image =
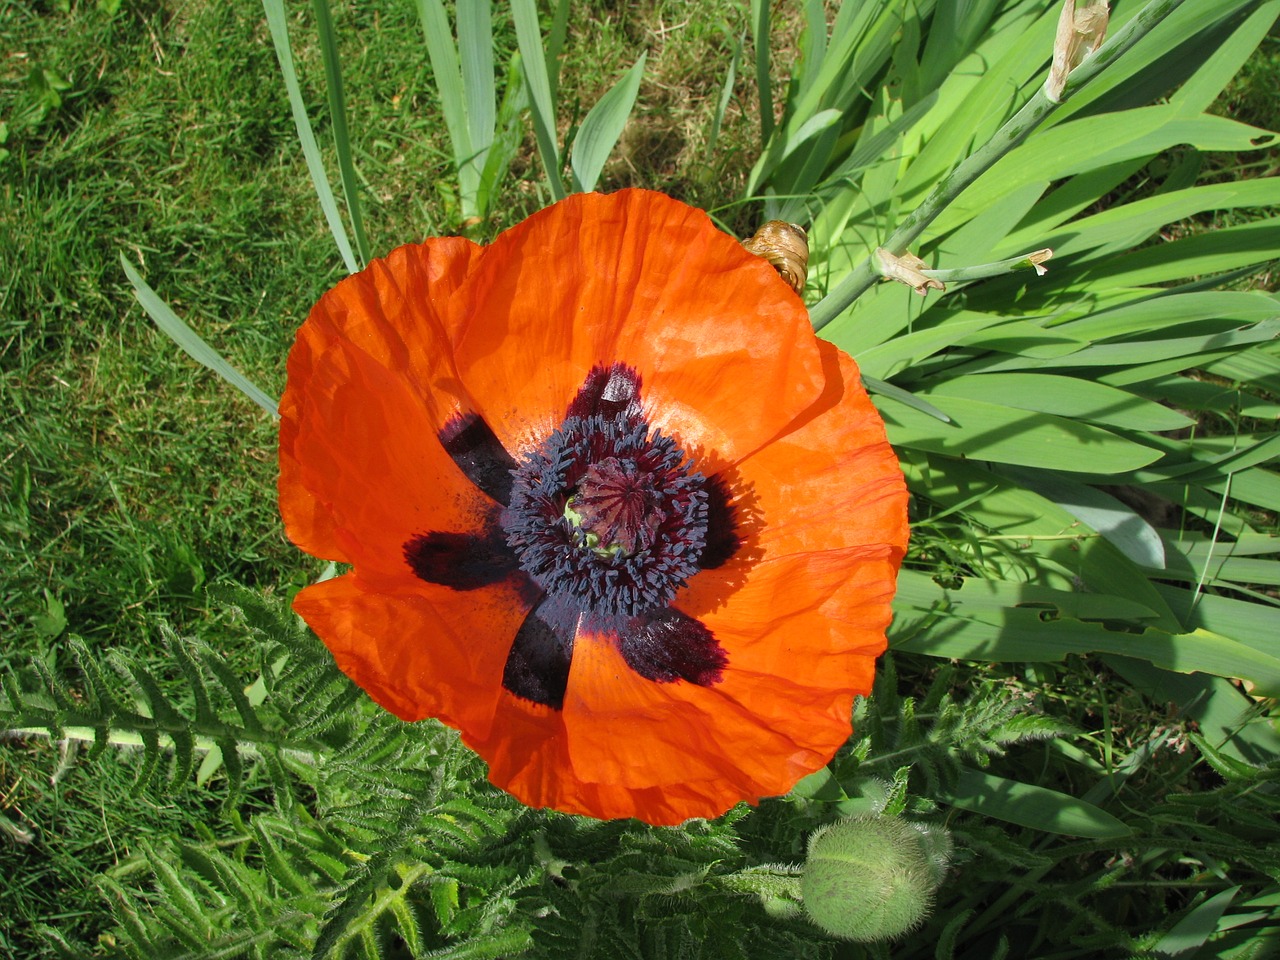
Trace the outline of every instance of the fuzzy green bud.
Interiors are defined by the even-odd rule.
[[[841,821],[820,829],[811,836],[800,883],[805,911],[813,922],[833,936],[865,943],[898,937],[921,923],[931,910],[933,895],[944,875],[951,842],[945,831],[891,817],[868,816]]]

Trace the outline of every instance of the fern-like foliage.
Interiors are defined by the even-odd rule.
[[[892,656],[884,657],[872,698],[860,700],[855,710],[856,740],[834,765],[840,783],[851,783],[869,775],[892,779],[892,795],[904,799],[909,788],[924,796],[936,796],[944,785],[952,784],[966,763],[984,767],[1016,745],[1069,735],[1077,731],[1068,723],[1029,709],[1029,702],[996,681],[988,681],[958,697],[953,689],[955,669],[947,664],[937,671],[923,697],[903,696],[898,691],[898,679]],[[901,804],[889,805],[889,813],[901,812]]]
[[[1031,955],[1049,940],[1141,951],[1160,939],[1136,940],[1105,898],[1143,850],[1175,849],[1204,863],[1243,862],[1262,875],[1280,876],[1275,850],[1261,843],[1242,853],[1244,833],[1265,837],[1279,812],[1274,768],[1251,766],[1202,744],[1224,784],[1202,794],[1169,796],[1157,808],[1132,811],[1136,833],[1120,856],[1115,842],[1021,834],[976,815],[950,819],[957,850],[934,916],[910,944],[860,945],[834,942],[805,919],[798,889],[807,837],[824,822],[865,811],[940,821],[940,797],[963,771],[1071,732],[1070,726],[1034,712],[1027,699],[994,679],[962,691],[944,666],[916,697],[900,695],[893,664],[887,661],[874,695],[856,705],[856,737],[827,770],[805,780],[790,797],[675,828],[593,820],[528,809],[486,782],[484,764],[438,722],[403,723],[372,705],[334,666],[328,653],[283,604],[243,591],[229,595],[262,652],[256,678],[243,678],[215,649],[170,635],[173,672],[162,677],[114,654],[105,669],[80,645],[78,678],[6,678],[0,720],[15,731],[134,746],[143,752],[142,775],[173,789],[223,788],[225,829],[132,844],[134,854],[98,882],[117,922],[111,953],[132,960],[219,958],[386,960],[413,958],[851,958]],[[1061,930],[1043,931],[1034,926],[1040,916],[1061,917]],[[275,801],[265,807],[249,786],[266,782]],[[53,930],[48,941],[66,956],[78,956]]]
[[[165,778],[172,787],[188,781],[199,758],[199,778],[203,783],[222,770],[229,785],[227,801],[234,804],[244,786],[246,757],[265,770],[282,803],[294,795],[290,772],[316,764],[321,756],[351,740],[351,707],[362,696],[336,668],[321,644],[293,618],[275,609],[248,591],[234,590],[225,595],[239,607],[261,653],[258,681],[248,687],[223,656],[204,642],[180,638],[167,629],[163,633],[174,677],[161,677],[119,653],[108,654],[105,667],[80,639],[70,641],[80,673],[74,686],[35,661],[39,684],[23,684],[14,674],[5,675],[0,717],[13,734],[44,732],[55,739],[92,741],[94,755],[110,744],[141,747],[145,761],[139,779]],[[165,691],[177,687],[180,696]]]
[[[113,935],[118,955],[135,960],[162,958],[498,958],[527,954],[540,957],[822,957],[834,946],[794,910],[767,912],[763,903],[783,904],[794,885],[787,865],[773,869],[765,864],[801,854],[811,816],[754,815],[744,806],[719,819],[667,830],[630,822],[603,823],[526,808],[486,782],[484,765],[452,731],[435,722],[404,724],[374,706],[333,665],[332,657],[283,605],[245,590],[226,593],[262,652],[257,677],[249,684],[210,646],[168,635],[173,676],[159,676],[116,654],[104,669],[85,646],[76,646],[81,674],[70,682],[45,672],[32,682],[6,677],[0,720],[13,731],[142,749],[144,777],[162,779],[167,789],[191,789],[191,782],[226,784],[223,810],[236,839],[212,834],[137,845],[135,856],[99,882],[119,926]],[[241,802],[251,778],[266,776],[275,808],[250,812]]]

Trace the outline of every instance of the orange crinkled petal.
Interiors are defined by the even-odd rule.
[[[279,494],[282,513],[290,539],[307,552],[329,559],[349,561],[331,511],[332,500],[316,487],[332,486],[330,482],[315,483],[314,470],[326,462],[313,451],[304,456],[299,449],[304,422],[311,432],[334,433],[326,412],[303,411],[304,407],[326,402],[319,397],[332,389],[332,376],[324,368],[338,355],[330,351],[355,347],[416,397],[411,414],[437,429],[462,403],[446,389],[454,381],[449,336],[441,309],[483,248],[463,239],[447,238],[401,247],[359,273],[346,278],[320,299],[299,331],[288,361],[288,381],[280,403]],[[359,472],[345,482],[358,482]],[[308,464],[313,475],[304,476]],[[334,472],[325,465],[320,472]]]
[[[870,691],[907,537],[905,484],[853,360],[813,335],[803,303],[770,266],[714,227],[706,215],[659,194],[629,189],[610,196],[578,195],[539,212],[483,248],[458,239],[402,247],[326,293],[298,334],[281,409],[281,507],[289,537],[311,553],[353,564],[353,572],[302,591],[294,606],[331,649],[340,667],[381,705],[404,719],[438,716],[489,762],[491,780],[529,804],[603,818],[636,817],[657,825],[719,815],[737,803],[779,794],[827,762],[849,735],[852,698]],[[668,437],[729,495],[734,550],[699,569],[663,607],[636,611],[634,624],[659,615],[694,624],[715,650],[717,669],[649,680],[624,649],[627,618],[557,600],[539,633],[522,632],[546,596],[542,582],[502,561],[474,583],[454,581],[447,564],[472,549],[513,552],[501,484],[485,486],[441,444],[463,414],[503,450],[502,472],[545,448],[593,372],[618,364],[638,383],[644,423]],[[525,638],[521,664],[535,662],[548,639],[572,641],[562,699],[544,698],[503,677],[518,632]],[[407,545],[424,536],[443,552],[415,567]],[[597,475],[624,484],[627,472],[616,465]],[[558,504],[546,515],[565,524]]]
[[[514,634],[524,614],[518,599],[502,584],[467,593],[465,606],[448,588],[426,584],[400,591],[374,587],[353,573],[307,587],[295,599],[294,607],[331,650],[339,667],[379,704],[402,719],[412,721],[434,716],[457,728],[488,734],[500,692],[505,651],[497,644],[475,643],[477,630],[494,637]]]
[[[630,189],[611,195],[577,194],[534,215],[494,240],[452,304],[467,315],[459,321],[458,368],[482,412],[509,451],[535,447],[563,418],[565,408],[593,366],[620,360],[639,372],[651,425],[734,460],[762,446],[812,403],[823,384],[822,364],[803,303],[764,260],[745,251],[739,242],[715,228],[705,213],[653,192]]]

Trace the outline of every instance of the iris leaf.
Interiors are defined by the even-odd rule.
[[[1122,821],[1090,803],[1047,788],[1008,779],[968,768],[962,768],[952,791],[940,790],[936,799],[954,807],[1045,832],[1098,839],[1116,839],[1129,836],[1132,832]]]
[[[1164,570],[1166,562],[1165,547],[1160,535],[1155,528],[1131,508],[1114,497],[1083,483],[1053,473],[1006,470],[1005,473],[1058,505],[1104,537],[1134,563],[1153,570]]]
[[[1165,406],[1108,385],[1074,377],[1028,373],[994,373],[953,378],[930,390],[933,396],[959,397],[1021,409],[1050,414],[1133,430],[1174,431],[1194,426],[1195,421]]]
[[[491,3],[487,0],[461,0],[457,5],[458,45],[466,116],[473,159],[467,158],[477,171],[483,168],[487,152],[493,140],[496,122],[494,69]]]
[[[924,237],[937,237],[954,229],[963,222],[997,202],[999,198],[1028,183],[1049,182],[1125,161],[1153,156],[1183,143],[1205,151],[1257,150],[1259,138],[1275,139],[1272,133],[1225,118],[1207,115],[1189,116],[1184,108],[1160,105],[1082,118],[1048,128],[1002,159],[959,196],[931,226]],[[1080,144],[1105,144],[1104,150],[1081,151]]]
[[[643,53],[634,65],[601,98],[586,115],[571,148],[570,157],[574,189],[583,193],[594,190],[605,163],[615,147],[633,108],[638,92],[647,55]]]
[[[285,84],[298,136],[320,205],[348,272],[355,273],[360,267],[338,209],[312,129],[296,74],[285,15],[283,0],[262,0],[272,40]]]
[[[899,335],[855,354],[861,369],[878,377],[891,377],[916,365],[951,346],[965,342],[970,338],[992,327],[1003,328],[1018,322],[994,315],[952,316],[941,324]],[[1045,339],[1052,340],[1056,337],[1021,324],[1016,328],[1032,336],[1043,335]],[[1076,340],[1067,340],[1068,346],[1081,346]],[[1008,337],[1008,331],[1001,331],[994,335]]]
[[[1107,256],[1138,245],[1168,225],[1208,211],[1222,211],[1246,208],[1272,208],[1280,206],[1280,178],[1258,179],[1188,188],[1117,206],[1091,217],[1075,221],[1057,233],[1035,239],[1037,245],[1053,248],[1057,257],[1061,258],[1092,250],[1092,256]],[[1015,240],[1008,240],[997,249],[1005,255],[1014,255],[1020,248]]]
[[[339,176],[360,262],[367,263],[370,257],[370,245],[365,231],[359,193],[359,182],[355,169],[347,120],[344,89],[340,66],[337,40],[328,0],[312,0],[317,22],[317,30],[325,70],[327,90],[335,149],[339,170]]]
[[[1224,291],[1209,291],[1156,295],[1054,324],[1052,328],[1078,338],[1083,342],[1170,332],[1180,325],[1206,321],[1220,322],[1227,329],[1271,319],[1280,314],[1280,305],[1271,297],[1260,293]]]
[[[1207,575],[1209,583],[1272,586],[1280,585],[1280,562],[1240,554],[1241,544],[1235,541],[1215,542],[1205,539],[1198,541],[1183,540],[1172,542],[1168,565],[1158,568],[1163,578],[1195,583],[1203,573]],[[1280,538],[1264,538],[1280,543]]]
[[[947,461],[930,453],[920,462],[909,460],[903,463],[909,486],[918,496],[926,496],[943,511],[959,513],[981,529],[996,531],[1001,539],[988,543],[981,532],[975,532],[973,549],[979,551],[985,567],[999,579],[1035,578],[1037,583],[1065,590],[1125,597],[1141,605],[1153,614],[1151,624],[1173,632],[1183,625],[1141,568],[1105,539],[1091,534],[1071,513],[1046,498],[993,471],[972,463]],[[1019,552],[1017,558],[1007,558],[995,547],[1000,544],[1013,544]],[[1064,607],[1065,615],[1076,616]]]
[[[1280,652],[1256,649],[1245,643],[1199,627],[1175,634],[1150,628],[1140,633],[1109,631],[1103,624],[1072,619],[1034,598],[1021,607],[993,607],[979,595],[976,604],[967,600],[964,590],[950,591],[919,577],[901,578],[895,608],[908,622],[924,613],[936,618],[931,625],[894,644],[894,649],[944,658],[993,662],[1052,662],[1073,654],[1110,653],[1142,659],[1162,668],[1182,673],[1200,672],[1252,681],[1262,695],[1280,694]]]
[[[525,73],[538,148],[553,201],[563,199],[566,193],[561,175],[561,163],[556,131],[556,119],[555,99],[548,73],[548,65],[544,51],[535,0],[512,0],[512,11],[522,63]]]
[[[894,399],[910,408],[944,423],[951,423],[950,417],[926,401],[890,383],[863,374],[862,381],[866,389],[871,393]]]
[[[1211,935],[1218,931],[1218,925],[1223,915],[1240,891],[1240,886],[1234,886],[1217,894],[1198,904],[1152,947],[1153,952],[1174,956],[1196,950],[1205,944]]]
[[[452,143],[454,164],[457,169],[464,216],[471,216],[470,199],[474,197],[479,181],[478,164],[484,163],[473,140],[473,124],[469,121],[468,110],[469,101],[464,90],[464,78],[458,53],[442,0],[418,0],[418,9],[434,80],[447,130]],[[476,3],[464,0],[459,5],[459,33],[464,9],[476,7]]]
[[[1057,416],[1013,409],[993,403],[925,394],[925,398],[952,419],[947,425],[891,398],[883,398],[876,404],[884,417],[891,443],[974,460],[981,460],[1058,470],[1122,473],[1148,465],[1161,458],[1160,450],[1125,439],[1100,427]]]

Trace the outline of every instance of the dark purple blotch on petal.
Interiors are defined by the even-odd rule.
[[[516,635],[504,668],[502,686],[514,695],[558,710],[562,708],[567,685],[578,618],[577,612],[551,598],[545,598],[529,612]]]
[[[647,679],[658,682],[672,682],[682,679],[700,686],[709,686],[720,681],[728,659],[712,632],[699,621],[677,610],[670,608],[647,615],[632,618],[620,632],[620,650],[628,666]]]
[[[460,412],[451,417],[439,433],[439,439],[444,449],[468,478],[484,493],[502,505],[509,503],[513,479],[512,472],[518,464],[503,447],[487,423],[477,414]]]
[[[430,532],[414,536],[404,544],[404,557],[415,575],[426,582],[438,584],[460,591],[474,590],[503,581],[517,571],[518,564],[496,523],[488,523],[480,533]]]
[[[722,475],[715,474],[706,479],[704,486],[707,496],[707,521],[706,542],[699,560],[699,566],[703,569],[716,569],[728,561],[742,545],[737,530],[736,510],[731,501],[732,495]]]
[[[577,417],[585,419],[595,415],[609,421],[621,419],[639,419],[643,417],[640,400],[640,376],[635,369],[621,363],[614,363],[608,366],[597,365],[589,372],[585,381],[568,408],[567,417]]]

